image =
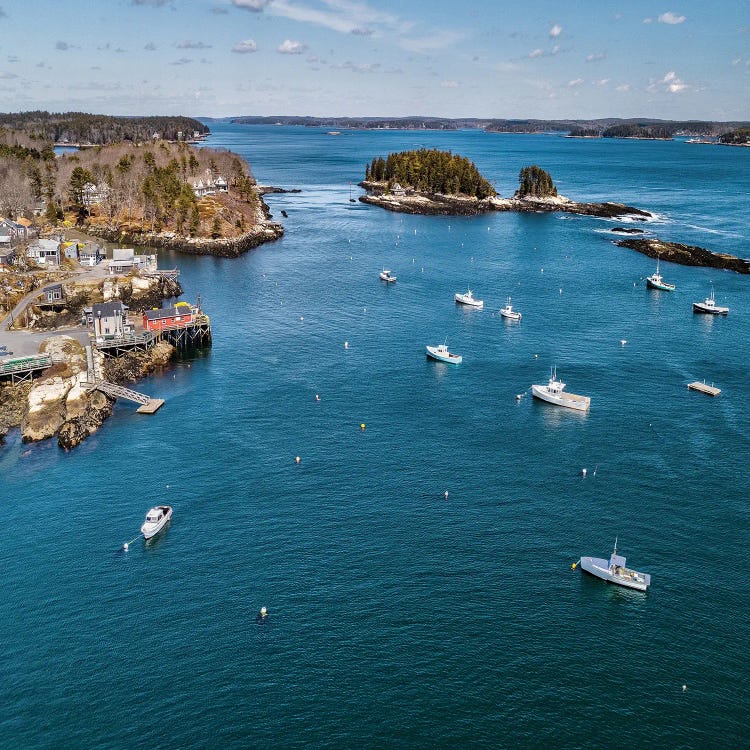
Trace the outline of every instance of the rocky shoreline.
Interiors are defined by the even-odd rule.
[[[413,191],[400,195],[384,192],[380,184],[365,181],[358,184],[369,193],[359,197],[359,201],[392,211],[412,214],[429,215],[470,216],[496,211],[507,211],[525,213],[561,212],[605,218],[629,217],[634,220],[647,220],[653,216],[648,212],[625,204],[611,202],[599,203],[580,203],[561,196],[545,198],[519,197],[508,198],[492,197],[483,199],[439,194],[428,195]]]
[[[150,232],[122,232],[119,228],[87,227],[88,233],[105,240],[115,243],[156,247],[173,250],[187,254],[235,258],[262,244],[280,239],[284,233],[282,225],[269,220],[236,238],[197,238],[177,235],[169,232],[162,233]]]
[[[750,274],[750,261],[726,253],[715,253],[705,248],[674,242],[663,241],[657,238],[645,239],[644,238],[616,240],[615,245],[635,250],[649,257],[668,261],[682,265],[708,267],[733,271],[742,274]]]
[[[88,392],[81,384],[86,368],[84,347],[68,336],[56,336],[43,342],[41,350],[52,354],[56,363],[32,383],[0,385],[0,445],[11,428],[20,428],[23,442],[38,442],[57,436],[59,447],[68,451],[96,432],[112,413],[115,399],[98,391]],[[132,383],[168,365],[175,355],[176,349],[168,342],[160,342],[147,352],[132,352],[121,357],[106,359],[99,353],[95,353],[95,366],[99,375],[110,382],[123,385]]]

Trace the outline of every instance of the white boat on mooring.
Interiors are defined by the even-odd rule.
[[[441,344],[437,346],[426,346],[427,355],[431,358],[439,361],[451,364],[460,364],[462,361],[462,356],[451,352],[448,349],[447,344]]]
[[[556,368],[552,372],[548,385],[532,385],[531,388],[533,396],[552,404],[569,408],[580,411],[589,411],[591,398],[563,391],[566,384],[557,379]]]
[[[693,313],[700,313],[716,315],[728,315],[729,309],[728,307],[717,306],[715,303],[715,299],[713,287],[711,289],[710,296],[702,302],[693,302]]]
[[[522,317],[521,313],[512,309],[511,298],[508,296],[506,306],[500,309],[499,313],[501,316],[511,320],[520,321]]]
[[[161,505],[151,508],[148,512],[145,521],[141,528],[141,532],[146,540],[150,539],[160,532],[172,518],[172,506]]]
[[[621,556],[617,555],[617,539],[616,539],[613,553],[608,562],[606,559],[590,557],[581,557],[578,563],[572,563],[573,570],[579,564],[583,570],[606,581],[629,588],[643,591],[647,590],[651,582],[650,574],[642,573],[626,567],[626,558]]]
[[[379,278],[387,283],[391,283],[396,282],[397,278],[389,269],[383,269],[383,271],[379,273]]]
[[[472,291],[469,288],[466,293],[456,293],[454,296],[455,302],[463,304],[469,306],[479,308],[483,308],[483,300],[480,300],[473,297]]]

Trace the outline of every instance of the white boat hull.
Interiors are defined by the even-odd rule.
[[[147,540],[152,538],[162,531],[172,518],[172,508],[169,506],[158,506],[166,509],[163,515],[156,522],[151,522],[147,519],[141,527],[141,532],[145,540]],[[154,509],[152,509],[148,515],[152,513]]]
[[[462,361],[462,356],[451,353],[443,350],[439,347],[426,346],[426,351],[428,356],[438,361],[450,364],[460,364]]]
[[[728,307],[720,307],[713,304],[693,302],[693,312],[717,315],[728,315],[729,309]]]
[[[601,558],[587,557],[580,558],[580,567],[585,571],[601,579],[614,584],[641,591],[646,591],[650,583],[651,575],[642,573],[626,568],[618,568],[622,573],[616,573],[611,570],[609,561]]]
[[[455,301],[458,303],[473,307],[479,308],[483,308],[483,300],[478,300],[472,297],[468,297],[465,295],[456,293],[455,296]]]
[[[509,312],[501,309],[500,311],[500,315],[505,318],[512,320],[519,321],[522,319],[522,313],[513,311]]]
[[[548,385],[531,385],[532,393],[534,397],[552,404],[584,412],[589,410],[591,398],[561,391],[550,392]]]

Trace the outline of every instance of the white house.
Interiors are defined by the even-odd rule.
[[[42,238],[35,241],[27,250],[27,257],[32,260],[41,265],[60,265],[60,242],[56,239],[50,239]]]
[[[211,195],[219,192],[228,193],[228,182],[220,175],[214,179],[210,176],[210,172],[207,172],[205,180],[201,179],[192,182],[192,186],[196,197],[202,197],[206,195]]]

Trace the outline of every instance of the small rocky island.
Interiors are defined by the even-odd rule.
[[[421,149],[389,154],[387,158],[377,157],[366,167],[365,180],[358,184],[368,192],[359,201],[397,212],[430,215],[475,215],[492,211],[507,211],[533,213],[546,212],[562,212],[606,218],[627,216],[637,220],[646,220],[652,216],[649,212],[619,203],[581,203],[559,195],[549,173],[535,165],[524,167],[519,173],[519,188],[511,198],[503,198],[498,195],[488,180],[481,175],[474,164],[464,157],[435,149]]]
[[[620,239],[614,242],[617,246],[633,249],[650,257],[672,262],[682,265],[708,267],[733,271],[743,274],[750,274],[750,261],[725,253],[715,253],[705,248],[674,242],[663,241],[657,238]]]

